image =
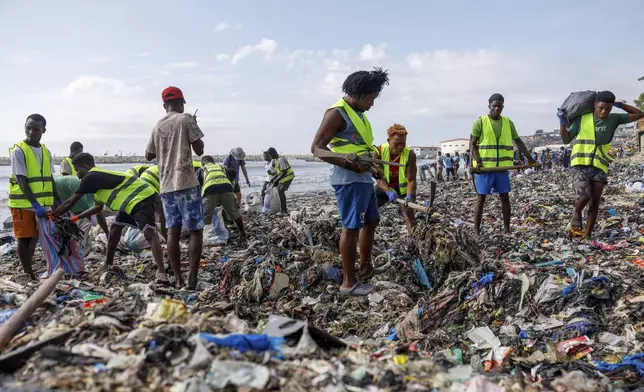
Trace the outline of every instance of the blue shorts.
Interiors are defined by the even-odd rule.
[[[203,229],[204,225],[202,200],[199,187],[194,187],[183,190],[161,194],[161,200],[163,205],[163,209],[166,220],[166,228],[175,228],[184,226],[190,231],[197,231]]]
[[[478,195],[487,195],[491,194],[493,190],[500,194],[505,194],[510,192],[511,190],[509,175],[509,171],[502,171],[500,172],[496,172],[477,174],[476,173],[475,180]]]
[[[376,196],[373,184],[367,183],[352,183],[344,185],[333,185],[335,191],[340,215],[344,229],[359,229],[363,228],[365,223],[371,223],[378,222],[380,218]]]

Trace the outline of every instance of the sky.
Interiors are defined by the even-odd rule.
[[[111,0],[107,2],[73,1],[0,0],[0,31],[4,37],[0,66],[0,124],[2,131],[0,154],[23,138],[25,117],[37,111],[49,120],[42,142],[58,155],[67,155],[71,141],[81,141],[92,154],[143,154],[155,122],[165,114],[159,93],[170,84],[181,88],[187,100],[186,112],[197,111],[207,154],[223,154],[238,146],[253,155],[273,146],[283,154],[307,153],[325,110],[342,96],[341,86],[348,73],[377,66],[390,70],[390,81],[368,114],[377,145],[386,141],[386,128],[398,122],[409,130],[408,145],[436,145],[442,140],[468,136],[475,118],[487,112],[487,98],[497,92],[505,95],[505,114],[513,120],[521,136],[533,134],[536,129],[551,130],[559,126],[554,112],[572,90],[609,90],[631,103],[644,89],[644,83],[636,80],[644,74],[644,51],[640,46],[644,4],[642,0],[602,1],[405,1],[397,4],[381,0],[323,1],[250,0],[223,1]]]

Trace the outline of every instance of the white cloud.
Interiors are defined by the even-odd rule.
[[[231,60],[232,64],[237,64],[238,61],[244,58],[256,53],[261,54],[266,58],[271,57],[275,52],[277,48],[277,44],[276,41],[270,39],[262,38],[261,43],[254,45],[247,45],[240,48],[236,51]]]
[[[110,96],[130,94],[142,90],[142,88],[138,86],[133,87],[128,85],[126,82],[115,79],[92,75],[86,75],[78,78],[70,83],[61,90],[62,94],[66,96],[80,96],[84,95],[101,96]]]
[[[215,31],[218,32],[222,32],[227,30],[231,27],[230,25],[226,23],[220,22],[214,28]]]
[[[386,49],[386,44],[382,44],[378,46],[376,46],[369,44],[365,44],[362,48],[359,54],[360,60],[365,61],[374,61],[381,60],[386,58],[385,47]]]
[[[216,55],[216,60],[221,62],[222,61],[228,61],[226,60],[230,59],[230,55],[224,53],[220,53]]]
[[[168,68],[173,69],[189,69],[196,68],[200,65],[198,64],[200,63],[189,61],[185,62],[175,62],[168,65]]]
[[[105,64],[109,62],[113,59],[113,57],[105,55],[99,55],[97,56],[91,57],[88,61],[93,64]]]

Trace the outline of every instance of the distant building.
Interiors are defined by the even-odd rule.
[[[457,152],[462,153],[469,149],[469,145],[470,139],[468,138],[461,138],[457,139],[453,139],[442,141],[440,150],[443,155],[450,153],[450,155],[454,155]]]
[[[437,152],[440,151],[440,148],[436,146],[410,146],[410,149],[414,151],[416,155],[419,159],[432,159],[436,157],[437,156]]]

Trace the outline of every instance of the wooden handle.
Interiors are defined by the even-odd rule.
[[[396,199],[396,202],[402,205],[407,205],[407,207],[422,212],[429,213],[432,207],[428,207],[422,206],[418,204],[410,202],[407,202],[402,199]]]
[[[346,157],[342,154],[336,153],[331,151],[319,148],[315,148],[314,152],[314,156],[318,157],[319,158],[330,158],[335,157],[344,158]]]
[[[52,274],[25,302],[0,328],[0,349],[3,349],[6,343],[10,341],[14,334],[20,327],[34,312],[54,290],[59,281],[61,280],[64,275],[64,269],[61,267]]]

